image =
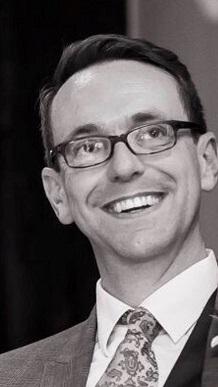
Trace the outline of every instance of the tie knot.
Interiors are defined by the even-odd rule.
[[[124,325],[128,325],[130,330],[131,329],[133,328],[140,329],[145,337],[151,342],[152,342],[162,329],[160,325],[153,315],[146,309],[141,307],[138,308],[134,310],[127,310],[121,317],[118,323]]]

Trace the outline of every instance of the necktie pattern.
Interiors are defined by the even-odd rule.
[[[158,387],[158,368],[154,352],[151,347],[153,341],[160,332],[162,328],[150,312],[143,308],[138,308],[135,310],[128,310],[119,320],[118,324],[128,324],[128,329],[125,338],[119,345],[113,358],[102,377],[97,384],[96,387]]]

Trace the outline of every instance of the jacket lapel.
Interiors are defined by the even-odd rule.
[[[88,319],[77,327],[73,327],[71,335],[69,333],[69,340],[62,350],[55,359],[47,360],[44,364],[44,368],[43,375],[41,380],[40,387],[70,387],[74,386],[81,387],[85,387],[88,375],[94,349],[96,332],[96,311],[94,307]]]
[[[202,387],[217,387],[218,385],[218,291],[217,293],[214,311],[212,315],[211,316],[211,324],[208,337],[207,344],[203,374],[202,379]]]
[[[71,386],[85,387],[93,354],[95,344],[97,324],[96,317],[96,309],[94,308],[86,324],[81,332],[78,342],[78,346],[75,349],[75,354],[74,358],[71,363],[72,369],[72,382]]]

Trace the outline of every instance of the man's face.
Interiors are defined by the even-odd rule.
[[[93,247],[96,257],[113,256],[128,260],[140,261],[168,251],[176,246],[180,249],[197,231],[201,184],[201,173],[197,147],[188,131],[180,132],[176,146],[171,149],[155,155],[135,155],[121,142],[116,144],[112,158],[100,165],[82,169],[74,169],[67,166],[64,159],[60,157],[61,170],[60,174],[62,187],[67,197],[65,204],[66,223],[72,219],[89,239]],[[74,75],[61,87],[52,104],[51,118],[54,131],[54,140],[55,146],[76,134],[79,126],[81,134],[86,135],[86,129],[81,127],[89,125],[87,135],[119,135],[127,132],[133,128],[153,121],[170,120],[189,120],[180,98],[176,82],[169,74],[151,65],[128,60],[119,60],[92,66]],[[148,209],[142,206],[142,200],[148,200],[151,205]],[[137,200],[140,208],[135,211],[134,206]],[[118,212],[119,207],[125,208],[124,212]]]

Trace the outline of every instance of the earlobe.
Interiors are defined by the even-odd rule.
[[[73,223],[73,219],[67,196],[64,187],[61,176],[58,172],[51,168],[45,167],[42,171],[42,180],[44,189],[47,197],[56,215],[61,223],[65,224],[69,224]]]
[[[218,166],[217,145],[215,136],[212,132],[208,132],[203,135],[201,135],[198,141],[198,155],[200,164],[201,180],[201,186],[203,190],[208,191],[212,190],[215,186],[217,182],[218,176]]]

